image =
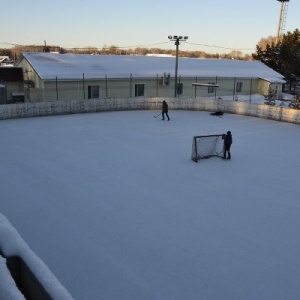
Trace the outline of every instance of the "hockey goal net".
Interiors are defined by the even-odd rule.
[[[222,138],[222,134],[219,134],[215,135],[210,135],[194,136],[193,139],[192,150],[191,159],[196,162],[201,159],[204,159],[215,156],[219,157],[223,157],[223,152],[224,142]]]

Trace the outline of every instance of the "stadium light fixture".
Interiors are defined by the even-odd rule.
[[[176,54],[175,71],[175,87],[174,96],[176,99],[177,95],[177,83],[178,65],[178,51],[181,40],[183,42],[187,40],[188,38],[188,36],[185,36],[169,35],[168,38],[171,41],[175,41],[176,49]]]

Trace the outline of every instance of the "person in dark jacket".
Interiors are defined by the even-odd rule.
[[[230,149],[233,141],[231,131],[228,131],[226,135],[224,133],[222,137],[224,141],[224,146],[223,159],[226,159],[226,155],[228,160],[232,159],[231,158],[231,156]]]
[[[162,108],[162,120],[165,120],[165,115],[164,117],[165,113],[168,119],[169,122],[170,119],[168,113],[168,103],[167,105],[166,101],[163,101]]]

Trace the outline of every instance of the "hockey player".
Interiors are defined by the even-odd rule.
[[[225,161],[226,157],[226,153],[227,155],[227,159],[229,160],[231,159],[231,155],[230,151],[231,145],[233,141],[231,131],[228,131],[226,135],[224,134],[223,133],[222,138],[224,141],[224,147],[223,158]]]
[[[168,119],[169,122],[170,119],[168,113],[168,103],[167,105],[166,101],[163,101],[162,108],[162,120],[165,120],[165,115],[164,117],[165,113]]]

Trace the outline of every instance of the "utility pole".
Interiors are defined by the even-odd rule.
[[[170,41],[175,41],[176,51],[175,71],[175,87],[174,96],[176,99],[177,95],[177,86],[178,68],[178,56],[180,41],[186,41],[188,38],[188,36],[179,36],[175,35],[173,36],[169,35],[168,37]]]

